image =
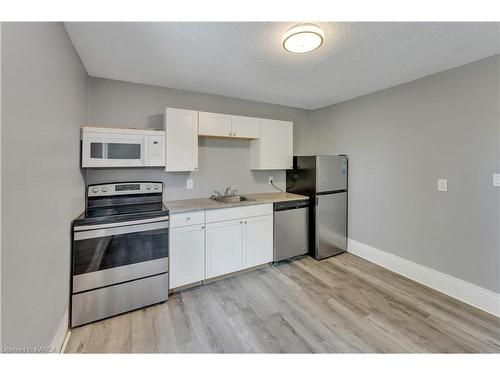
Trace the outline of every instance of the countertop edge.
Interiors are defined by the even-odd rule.
[[[270,204],[278,202],[301,200],[309,198],[306,196],[290,193],[258,193],[254,194],[246,194],[243,196],[253,198],[256,200],[239,202],[237,203],[223,203],[214,201],[207,198],[199,198],[183,200],[164,201],[164,205],[168,208],[170,214],[174,214],[221,209],[241,207],[263,204]]]

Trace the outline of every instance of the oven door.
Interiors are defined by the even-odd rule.
[[[72,261],[73,282],[72,293],[78,293],[84,291],[160,274],[168,272],[168,217],[107,224],[75,227]]]
[[[146,151],[147,143],[147,136],[139,134],[113,134],[84,132],[82,138],[82,167],[87,168],[112,167],[134,167],[147,166],[147,155]]]

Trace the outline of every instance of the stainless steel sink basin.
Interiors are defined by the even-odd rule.
[[[237,203],[245,201],[254,201],[254,199],[248,198],[244,196],[234,195],[236,196],[229,196],[213,197],[212,199],[219,202],[226,203]]]

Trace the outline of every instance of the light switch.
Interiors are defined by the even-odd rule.
[[[440,192],[447,192],[447,179],[438,179],[437,182],[437,190]]]
[[[493,186],[496,187],[500,187],[500,173],[494,173],[493,176]]]
[[[194,183],[193,185],[193,181],[192,179],[188,179],[186,182],[186,188],[189,189],[193,189]]]

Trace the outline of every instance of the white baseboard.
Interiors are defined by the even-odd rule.
[[[367,260],[429,287],[496,316],[500,317],[500,294],[427,267],[421,265],[389,253],[351,239],[348,239],[348,252]]]
[[[68,330],[69,315],[69,311],[67,309],[61,321],[58,326],[58,328],[53,338],[51,345],[58,353],[62,351],[63,345],[65,341]]]

